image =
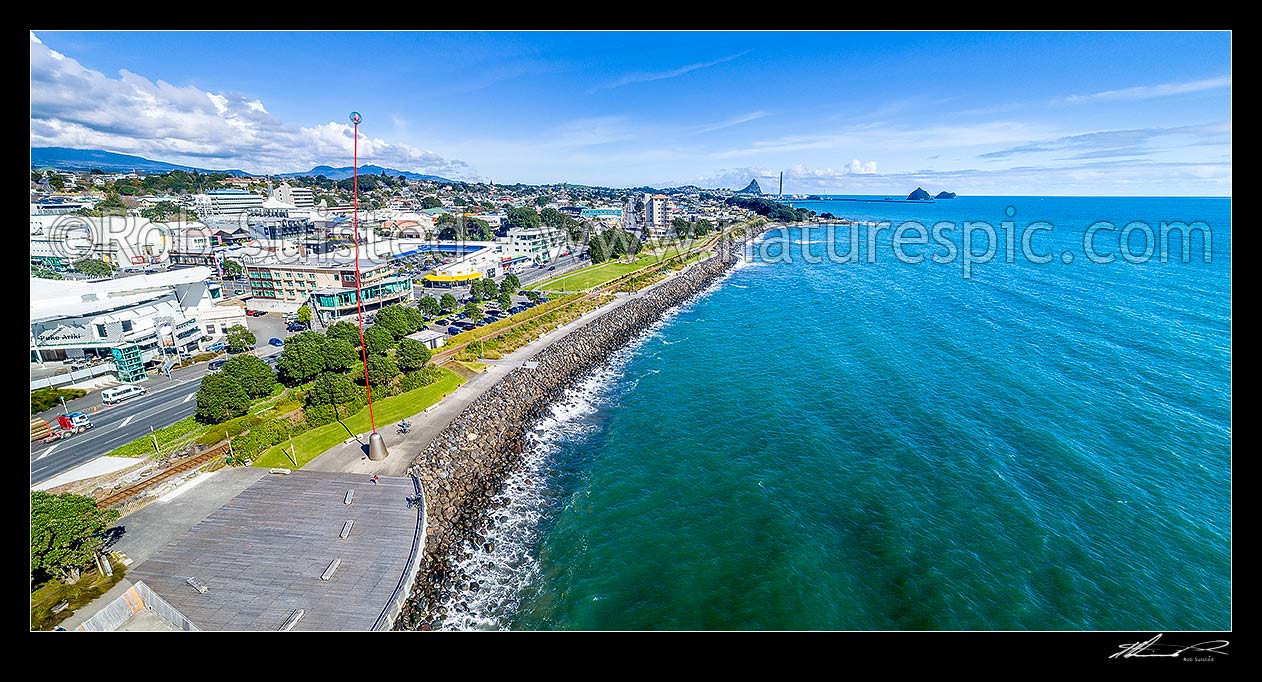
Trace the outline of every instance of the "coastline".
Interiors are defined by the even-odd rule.
[[[673,308],[688,301],[727,274],[736,263],[736,249],[779,225],[765,224],[738,240],[724,240],[713,256],[696,262],[674,277],[661,282],[559,338],[533,356],[537,369],[515,369],[471,402],[412,460],[426,495],[427,527],[419,574],[396,626],[397,630],[439,629],[447,613],[442,605],[461,592],[477,591],[480,587],[456,569],[453,560],[471,546],[494,552],[494,546],[486,535],[495,496],[521,464],[528,430],[566,390],[608,362],[610,354],[633,340]]]

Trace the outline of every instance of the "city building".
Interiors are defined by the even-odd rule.
[[[281,201],[291,205],[297,208],[314,208],[315,204],[313,190],[305,187],[294,187],[285,182],[275,188],[273,196]]]
[[[421,330],[405,337],[421,343],[431,350],[435,350],[445,344],[446,336],[443,332],[426,329]]]
[[[181,353],[194,353],[206,335],[198,317],[199,311],[212,309],[221,296],[218,285],[204,281],[210,276],[209,268],[195,267],[162,273],[90,282],[67,280],[31,279],[30,326],[31,362],[43,369],[50,362],[68,359],[100,358],[111,362],[119,380],[126,382],[142,381],[147,378],[146,367],[175,361]]]
[[[38,260],[49,263],[54,259],[65,265],[85,259],[99,259],[117,267],[165,263],[171,247],[170,230],[165,223],[154,223],[145,218],[133,216],[86,217],[67,215],[32,215],[31,220],[32,264]]]
[[[211,190],[203,194],[195,195],[193,199],[193,209],[200,216],[204,218],[208,216],[229,216],[239,214],[255,208],[262,208],[264,200],[262,196],[246,190],[237,188]]]
[[[326,324],[345,316],[356,314],[357,305],[355,293],[355,264],[353,260],[324,258],[314,259],[309,258],[290,262],[246,263],[245,270],[253,297],[250,307],[281,312],[294,312],[303,304],[309,304],[313,314]],[[392,303],[408,303],[412,298],[412,283],[409,278],[389,276],[393,268],[388,262],[360,259],[361,296],[365,310],[373,310]]]
[[[456,248],[457,257],[438,266],[433,273],[427,274],[424,278],[425,286],[449,287],[461,285],[480,278],[494,278],[500,276],[512,259],[503,252],[504,244],[495,242],[460,242],[449,244],[439,244],[439,248],[447,246]],[[418,251],[425,251],[418,247]],[[436,252],[442,254],[443,250]]]
[[[645,231],[650,236],[660,236],[666,234],[670,227],[670,217],[671,203],[668,196],[661,194],[644,194],[645,214]]]
[[[511,258],[525,257],[538,264],[554,260],[569,250],[568,236],[564,230],[548,226],[541,226],[536,228],[510,228],[505,236],[499,240],[503,247],[502,252],[504,256]]]
[[[583,208],[580,212],[580,217],[590,220],[605,220],[622,222],[623,216],[623,210],[620,208]]]

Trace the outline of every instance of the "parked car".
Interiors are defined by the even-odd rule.
[[[101,392],[101,398],[103,403],[107,405],[117,404],[129,399],[145,395],[148,391],[144,388],[133,384],[126,384],[119,386],[106,389]]]
[[[213,343],[207,346],[205,350],[208,352],[218,352],[224,350],[226,346],[226,342],[221,340]]]
[[[227,358],[220,358],[210,361],[208,364],[208,370],[213,372],[218,370],[227,362]]]
[[[461,333],[465,330],[455,326],[448,326],[447,329],[447,334],[453,336]]]
[[[268,344],[272,346],[279,347],[283,347],[284,343],[282,339],[275,337],[273,337],[268,340]]]
[[[292,332],[297,332],[304,331],[308,328],[306,325],[298,322],[294,322],[287,325],[286,330]]]
[[[553,271],[556,269],[556,266],[552,266],[548,268],[548,272]]]
[[[448,319],[444,318],[442,319],[438,319],[433,323],[441,326],[445,326],[450,325],[451,321]]]

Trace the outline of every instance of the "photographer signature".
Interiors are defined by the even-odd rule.
[[[1176,658],[1187,652],[1199,652],[1228,654],[1221,649],[1230,643],[1225,640],[1213,640],[1185,646],[1157,643],[1163,635],[1159,634],[1146,641],[1123,644],[1119,646],[1120,651],[1112,654],[1109,659],[1124,658],[1166,657]]]

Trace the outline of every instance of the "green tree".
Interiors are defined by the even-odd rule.
[[[546,195],[542,195],[537,197],[534,201],[535,206],[541,207],[545,206],[552,201],[551,197]]]
[[[31,266],[31,277],[36,278],[40,278],[54,280],[62,280],[65,278],[60,273],[41,267]]]
[[[639,238],[625,230],[619,229],[616,229],[605,232],[604,237],[610,246],[610,258],[634,255],[639,252],[641,245]]]
[[[229,348],[234,351],[238,351],[250,349],[254,347],[257,341],[255,335],[246,327],[242,325],[234,325],[227,330],[226,337],[226,343]]]
[[[391,333],[395,339],[399,338],[414,331],[409,317],[404,306],[396,304],[392,304],[382,307],[376,314],[374,327],[379,327]]]
[[[529,228],[539,227],[541,221],[539,213],[532,207],[511,207],[507,212],[507,217],[506,222],[510,227]]]
[[[492,241],[495,237],[495,233],[488,222],[484,220],[476,218],[465,218],[464,233],[466,239],[477,241]]]
[[[555,208],[548,207],[542,209],[540,213],[540,220],[543,225],[555,227],[562,227],[564,224],[564,219],[567,217]]]
[[[451,314],[457,309],[458,303],[455,297],[449,293],[444,293],[440,300],[442,312],[446,314]]]
[[[387,384],[400,374],[399,366],[387,355],[371,355],[368,359],[368,366],[370,381],[373,388]]]
[[[78,272],[93,277],[105,277],[111,275],[114,271],[114,267],[110,264],[102,260],[96,259],[85,259],[76,262],[73,267]]]
[[[432,356],[430,349],[420,342],[409,338],[402,338],[399,343],[394,359],[400,369],[404,371],[411,371],[420,369],[428,363]]]
[[[505,290],[501,290],[497,297],[497,301],[501,310],[506,310],[512,306],[512,296]]]
[[[340,320],[330,325],[326,332],[326,336],[331,339],[341,339],[346,341],[351,344],[353,349],[359,347],[360,340],[358,326],[343,320]]]
[[[93,213],[98,216],[123,215],[127,215],[127,206],[122,200],[118,193],[110,192],[105,199],[97,203],[93,209]]]
[[[242,415],[248,411],[251,400],[245,389],[236,378],[224,373],[219,372],[205,375],[202,379],[197,395],[196,420],[208,424],[217,424]]]
[[[296,313],[296,321],[305,325],[310,325],[312,318],[312,314],[308,305],[305,304],[300,306]]]
[[[506,291],[510,294],[514,294],[521,289],[521,282],[517,275],[510,273],[504,277],[500,284],[500,291]]]
[[[707,219],[702,218],[696,222],[693,227],[693,231],[696,236],[702,236],[714,231],[715,227],[713,223]]]
[[[356,402],[358,395],[358,389],[349,376],[325,372],[318,375],[306,393],[305,399],[306,405],[344,404]]]
[[[371,355],[383,355],[396,345],[396,338],[392,332],[378,323],[373,325],[365,330],[364,337],[367,352]]]
[[[588,252],[593,263],[596,264],[609,260],[612,254],[611,249],[603,233],[596,233],[591,236],[588,242]]]
[[[433,196],[426,196],[421,201],[422,209],[441,208],[443,205],[439,199]]]
[[[325,349],[326,369],[337,372],[345,372],[353,369],[362,361],[355,345],[343,338],[337,338],[327,338]]]
[[[418,309],[427,317],[436,317],[442,310],[440,303],[434,296],[424,296],[418,300]]]
[[[645,205],[642,198],[637,197],[634,204],[634,209],[637,214],[643,214],[645,209]]]
[[[65,189],[65,184],[61,175],[51,170],[47,172],[47,176],[51,188],[57,191],[61,191]]]
[[[223,272],[226,277],[238,277],[242,275],[244,271],[241,265],[236,261],[229,259],[225,259],[223,262]]]
[[[170,201],[160,201],[156,205],[141,210],[140,215],[154,222],[187,221],[194,221],[198,219],[196,214],[181,207]]]
[[[78,582],[83,569],[94,564],[94,557],[103,547],[102,533],[119,517],[119,511],[114,509],[99,509],[94,498],[72,494],[54,495],[41,491],[32,491],[30,500],[31,510],[31,571],[58,577],[69,583]]]
[[[310,380],[327,368],[325,355],[326,337],[314,331],[302,331],[288,338],[277,363],[281,378],[286,385],[293,386]]]
[[[693,227],[692,223],[682,218],[674,218],[672,221],[672,228],[676,236],[681,239],[688,239],[692,233]]]
[[[253,355],[243,354],[229,359],[222,367],[222,372],[237,379],[248,395],[252,398],[259,398],[269,395],[276,383],[277,377],[276,373],[267,362]]]
[[[485,315],[481,306],[474,302],[470,302],[464,307],[463,311],[471,322],[476,323],[484,319]]]
[[[43,178],[43,174],[37,171],[33,170],[31,172],[31,182],[36,183],[40,182]]]
[[[527,290],[524,294],[528,300],[532,302],[536,302],[540,298],[540,294],[536,291],[531,290]]]
[[[404,307],[404,311],[407,317],[409,328],[409,333],[419,330],[425,326],[425,316],[417,308],[411,307]]]

